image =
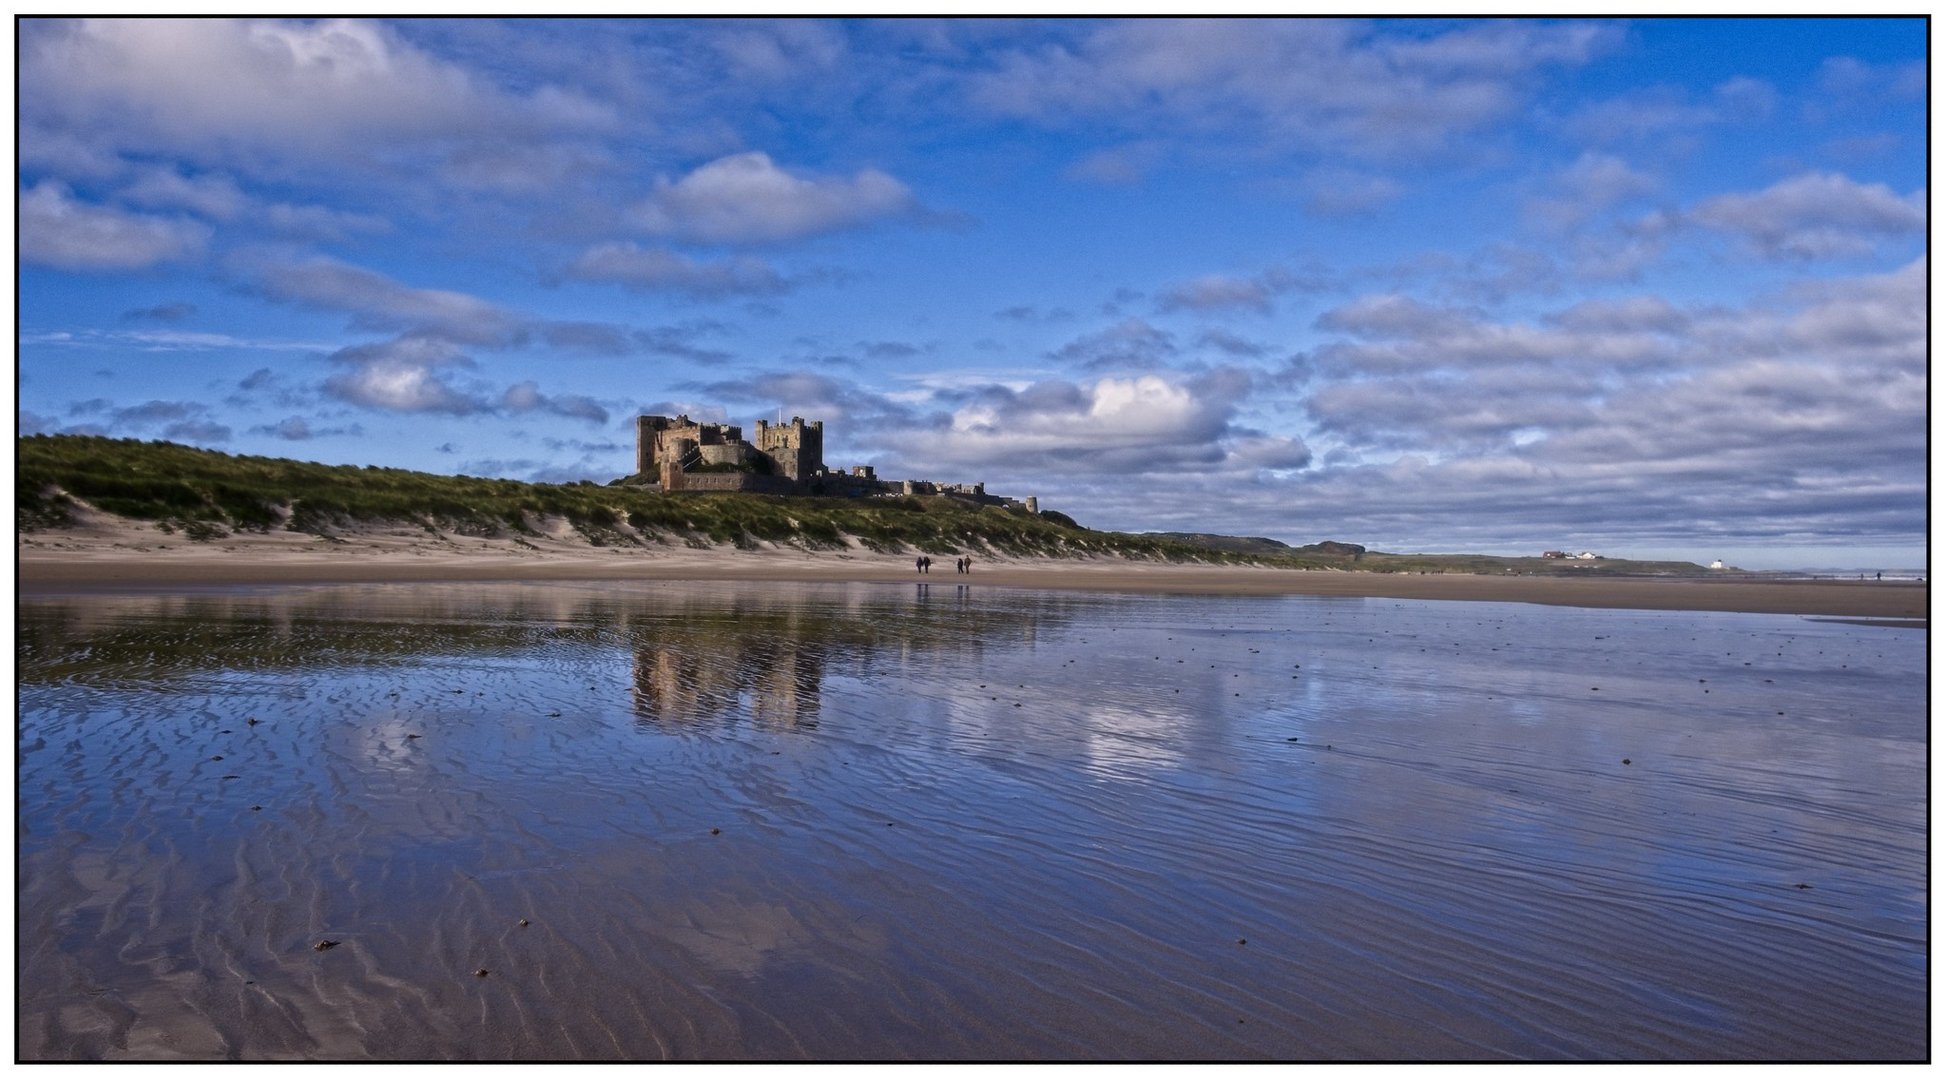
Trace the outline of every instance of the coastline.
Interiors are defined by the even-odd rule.
[[[405,528],[367,530],[331,540],[293,533],[238,534],[200,544],[135,522],[100,521],[73,529],[25,534],[17,538],[16,585],[20,594],[328,584],[627,580],[840,583],[906,583],[1014,588],[1219,595],[1300,595],[1426,600],[1515,602],[1598,608],[1719,611],[1926,621],[1928,590],[1926,583],[1811,580],[1595,577],[1581,579],[1523,575],[1417,574],[1158,563],[1119,559],[977,556],[971,575],[955,575],[950,557],[936,558],[930,575],[916,575],[912,555],[886,554],[862,548],[815,553],[765,544],[755,551],[729,547],[596,548],[566,529],[527,540],[441,536]]]

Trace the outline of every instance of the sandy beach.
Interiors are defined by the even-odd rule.
[[[26,1060],[1840,1060],[1919,1060],[1926,1054],[1926,637],[1853,619],[1558,606],[961,587],[936,584],[624,581],[387,583],[22,595],[20,606],[19,1053]]]
[[[633,581],[878,582],[916,579],[912,555],[885,554],[860,547],[817,553],[765,544],[753,551],[723,546],[595,547],[564,525],[536,537],[516,539],[437,535],[409,526],[369,529],[331,539],[291,532],[243,533],[199,543],[145,524],[97,516],[75,528],[22,535],[17,544],[18,584],[23,591],[402,582],[629,580]],[[1516,602],[1603,608],[1714,611],[1921,620],[1928,616],[1927,585],[1913,582],[1859,582],[1733,577],[1695,579],[1453,574],[1398,574],[1170,564],[1096,558],[1065,559],[980,556],[969,576],[955,575],[952,558],[936,558],[925,580],[1021,588],[1222,595],[1304,595]]]

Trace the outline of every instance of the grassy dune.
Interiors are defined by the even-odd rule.
[[[985,507],[945,496],[844,499],[725,493],[657,493],[591,482],[546,484],[236,455],[168,443],[86,436],[39,435],[17,441],[17,525],[24,532],[70,524],[77,500],[108,514],[151,522],[201,541],[239,532],[285,530],[328,536],[366,526],[408,524],[439,534],[520,538],[539,534],[552,521],[567,521],[589,544],[601,546],[732,545],[752,548],[765,541],[816,551],[844,549],[849,537],[879,552],[1056,556],[1116,555],[1140,559],[1394,573],[1468,573],[1576,576],[1706,574],[1696,564],[1605,560],[1578,562],[1480,555],[1407,555],[1368,551],[1331,543],[1292,548],[1271,540],[1185,534],[1129,534],[1086,529],[1059,513]]]
[[[363,525],[406,522],[436,533],[514,537],[536,534],[549,519],[565,520],[592,545],[733,544],[750,548],[766,540],[812,550],[845,548],[848,535],[878,552],[917,551],[939,556],[973,553],[1048,555],[1114,554],[1164,560],[1239,563],[1252,561],[1242,556],[1169,540],[1088,530],[1057,513],[985,507],[945,496],[844,499],[717,493],[663,494],[591,483],[543,484],[228,454],[167,443],[82,436],[31,436],[18,441],[17,523],[24,532],[67,524],[77,499],[105,513],[161,524],[196,539],[214,539],[233,532],[284,529],[327,536]]]

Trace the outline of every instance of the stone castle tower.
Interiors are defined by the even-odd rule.
[[[795,415],[788,425],[772,424],[760,419],[755,424],[754,449],[772,459],[779,474],[801,483],[824,470],[823,447],[823,420],[808,423]]]
[[[652,415],[637,417],[637,475],[656,476],[661,468],[672,465],[684,469],[694,462],[684,460],[693,457],[702,462],[735,461],[741,459],[742,431],[739,426],[699,423],[682,414],[674,418]]]

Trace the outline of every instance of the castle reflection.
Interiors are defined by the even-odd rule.
[[[990,645],[1003,641],[1011,648],[1034,644],[1044,619],[1066,620],[1071,602],[1017,607],[993,604],[991,593],[979,598],[969,585],[913,584],[911,591],[813,595],[717,596],[664,606],[629,620],[633,654],[631,704],[639,723],[662,725],[749,718],[763,724],[813,726],[818,722],[824,683],[832,673],[867,679],[882,664],[905,665],[928,655],[978,658]]]
[[[829,678],[873,679],[919,664],[977,674],[990,650],[1032,650],[1047,631],[1096,614],[1113,600],[1084,594],[1033,594],[946,582],[846,585],[604,583],[360,585],[255,592],[29,597],[17,612],[17,678],[22,685],[185,685],[219,672],[379,672],[411,702],[420,670],[441,695],[493,684],[494,703],[528,702],[551,713],[558,684],[573,686],[583,708],[597,704],[584,692],[625,682],[624,694],[597,694],[640,725],[663,728],[724,719],[782,726],[816,724]],[[494,682],[491,673],[534,665],[511,684]]]
[[[749,716],[763,724],[816,724],[823,680],[831,649],[826,641],[724,634],[713,639],[678,633],[639,643],[633,649],[632,707],[640,720],[650,722],[679,722]]]

